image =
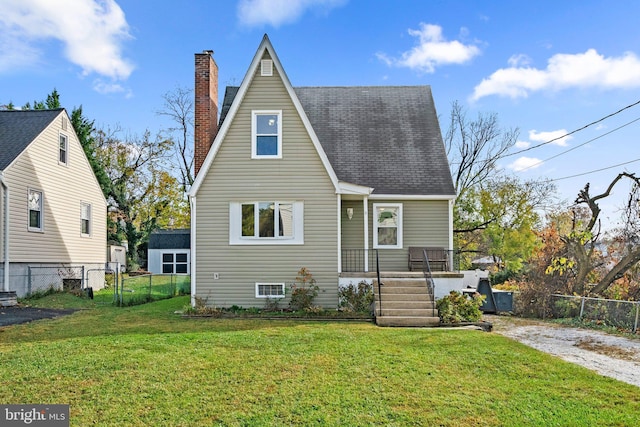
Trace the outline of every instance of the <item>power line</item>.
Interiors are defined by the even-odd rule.
[[[551,182],[556,181],[568,179],[586,175],[606,170],[611,169],[624,165],[640,161],[640,158],[626,162],[621,163],[607,167],[582,173],[564,177],[560,178],[550,179]]]
[[[503,158],[512,156],[535,149],[566,137],[583,130],[593,125],[601,122],[622,112],[627,109],[631,108],[639,104],[640,104],[640,100],[635,102],[622,108],[617,111],[581,127],[581,128],[572,131],[564,135],[554,138],[550,140],[525,149],[523,149],[513,153],[502,155]]]
[[[638,121],[640,121],[640,117],[639,117],[610,131],[598,136],[591,139],[583,143],[562,152],[558,154],[518,170],[520,172],[530,169],[539,165],[545,162],[553,159],[570,152],[585,145],[589,143],[597,140],[612,133],[617,131]]]

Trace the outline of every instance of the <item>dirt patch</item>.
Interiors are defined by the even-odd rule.
[[[0,327],[30,322],[36,320],[59,317],[60,316],[71,314],[77,310],[67,309],[51,309],[15,306],[13,307],[0,307]]]
[[[640,387],[640,339],[636,339],[607,334],[600,331],[567,327],[534,320],[484,315],[484,319],[494,324],[494,332],[514,339],[524,344],[595,371],[602,375],[614,378]]]

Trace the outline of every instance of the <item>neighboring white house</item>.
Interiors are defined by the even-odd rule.
[[[149,238],[148,249],[148,271],[154,274],[190,274],[190,229],[176,229],[174,230],[159,230],[152,232]]]
[[[50,110],[14,110],[0,111],[0,228],[0,274],[0,291],[21,295],[49,288],[75,287],[81,284],[86,287],[101,288],[104,284],[104,273],[106,258],[106,201],[65,109]]]

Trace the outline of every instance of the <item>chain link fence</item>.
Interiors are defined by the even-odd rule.
[[[114,302],[120,306],[125,306],[138,305],[157,300],[170,298],[180,295],[190,295],[190,275],[174,274],[146,274],[127,277],[122,276],[119,284],[114,288]]]
[[[605,325],[628,330],[637,333],[640,319],[640,301],[625,301],[586,297],[561,295],[551,295],[551,313],[553,318],[574,318],[601,323]]]

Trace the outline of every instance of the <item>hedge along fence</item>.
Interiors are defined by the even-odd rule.
[[[606,325],[628,330],[637,333],[640,319],[640,301],[626,301],[577,296],[559,295],[551,295],[552,301],[551,308],[553,318],[577,318],[583,320],[593,321],[602,323]]]
[[[114,288],[114,303],[119,306],[127,306],[143,304],[149,302],[164,299],[171,298],[178,295],[190,295],[190,275],[166,274],[145,274],[128,277],[122,277],[119,285]]]

